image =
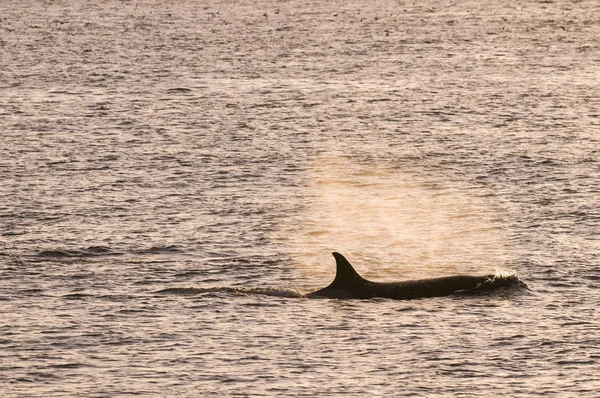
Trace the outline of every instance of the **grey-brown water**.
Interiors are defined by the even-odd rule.
[[[5,397],[126,396],[512,396],[598,397],[600,389],[600,234],[600,4],[595,1],[249,1],[7,1],[0,3],[0,386]],[[331,251],[341,251],[369,280],[389,281],[461,274],[514,273],[530,287],[469,297],[457,296],[417,300],[309,300],[300,294],[328,285],[336,270]],[[182,289],[176,294],[156,293],[165,289]]]

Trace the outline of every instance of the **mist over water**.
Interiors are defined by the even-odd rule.
[[[412,279],[464,273],[480,274],[493,273],[505,266],[504,248],[507,243],[506,226],[501,218],[500,210],[487,198],[469,196],[468,189],[450,186],[441,175],[412,176],[408,165],[395,165],[391,162],[355,161],[339,152],[318,155],[310,163],[306,178],[307,189],[305,194],[310,200],[302,211],[283,225],[282,235],[290,241],[291,253],[299,266],[317,280],[325,280],[335,272],[331,258],[324,258],[324,254],[336,251],[352,256],[356,265],[370,277],[382,279]]]
[[[600,258],[599,66],[600,10],[597,1],[461,2],[358,1],[332,2],[300,1],[8,1],[0,3],[0,392],[8,397],[126,396],[426,396],[597,397],[600,386],[599,262]],[[331,283],[335,270],[332,250],[345,254],[361,275],[379,282],[462,274],[516,276],[530,287],[420,300],[311,300],[303,294]]]

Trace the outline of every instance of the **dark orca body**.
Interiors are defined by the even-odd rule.
[[[447,296],[458,292],[479,289],[487,285],[491,285],[495,275],[475,276],[465,276],[465,275],[396,282],[380,283],[369,281],[361,277],[342,254],[334,252],[333,255],[336,260],[336,275],[334,281],[327,287],[308,294],[307,297],[344,298],[350,298],[367,299],[376,297],[405,300],[419,298]]]

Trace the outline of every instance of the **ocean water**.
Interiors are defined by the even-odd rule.
[[[382,396],[451,397],[598,397],[600,393],[600,3],[593,0],[463,1],[161,1],[7,0],[0,3],[0,387],[2,397]],[[332,251],[342,252],[369,280],[390,281],[463,274],[514,273],[529,288],[501,289],[488,294],[409,300],[313,300],[302,295],[329,284],[336,271]]]

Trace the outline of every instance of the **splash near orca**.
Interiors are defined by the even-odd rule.
[[[461,275],[427,279],[380,283],[367,280],[361,277],[342,254],[335,252],[331,254],[336,258],[336,275],[334,281],[327,287],[307,294],[306,297],[315,298],[346,298],[367,299],[376,297],[403,300],[433,297],[439,297],[457,294],[470,294],[518,284],[525,285],[514,275],[493,275],[475,276]]]

